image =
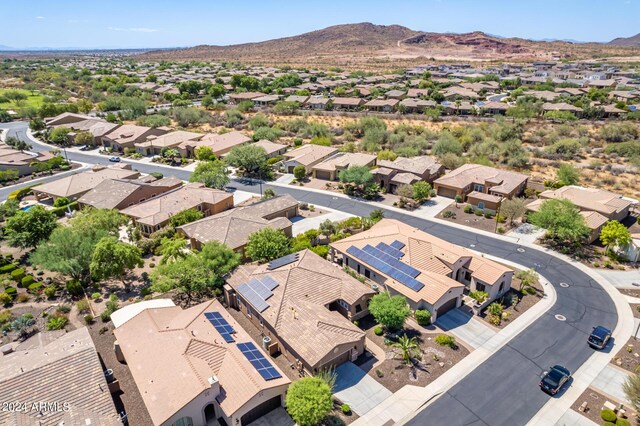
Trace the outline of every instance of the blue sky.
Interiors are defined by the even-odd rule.
[[[0,45],[16,47],[168,47],[204,44],[230,44],[257,41],[297,34],[337,24],[361,22],[372,22],[378,24],[400,24],[416,30],[440,32],[465,32],[477,30],[503,36],[517,36],[536,39],[554,38],[587,41],[608,41],[619,36],[630,36],[640,32],[640,0],[391,0],[323,0],[237,0],[232,2],[221,0],[133,0],[85,1],[73,0],[33,0],[13,2],[11,6],[2,5],[2,28],[0,32]]]

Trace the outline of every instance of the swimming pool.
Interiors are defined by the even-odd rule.
[[[19,209],[23,211],[28,211],[32,208],[35,207],[35,204],[31,204],[33,205],[29,205],[21,208]]]

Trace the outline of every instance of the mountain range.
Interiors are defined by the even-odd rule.
[[[469,61],[490,61],[494,60],[525,61],[567,59],[571,60],[621,56],[640,55],[640,45],[637,50],[632,38],[615,40],[609,43],[577,43],[570,41],[537,41],[520,38],[494,36],[479,31],[460,34],[417,31],[400,25],[377,25],[370,23],[338,25],[294,36],[259,42],[224,46],[214,45],[204,45],[174,50],[150,51],[137,56],[142,60],[207,60],[238,61],[246,63],[302,65],[310,66],[330,65],[353,67],[365,65],[369,67],[386,69],[405,66],[430,60]]]

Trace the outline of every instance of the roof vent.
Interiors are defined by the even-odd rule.
[[[208,378],[209,385],[210,384],[212,386],[217,385],[219,381],[217,376],[215,375],[214,375]]]

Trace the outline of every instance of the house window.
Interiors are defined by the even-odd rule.
[[[187,416],[188,417],[182,417],[172,424],[172,426],[193,426],[193,420],[192,418]]]
[[[501,282],[499,289],[499,293],[502,293],[504,289],[504,282],[505,281]]]
[[[355,312],[358,313],[362,311],[362,308],[360,304],[356,305],[355,306]]]
[[[485,206],[484,202],[479,202],[478,204],[478,208],[482,210],[486,207]]]
[[[485,291],[485,285],[480,283],[476,281],[476,286],[475,284],[476,290],[477,291]]]
[[[484,192],[484,185],[478,184],[474,184],[474,191],[480,192]]]
[[[366,278],[370,278],[370,272],[369,270],[365,268],[365,272],[364,274]]]
[[[466,271],[465,274],[465,279],[466,281],[470,281],[471,279],[471,273],[470,271]]]

